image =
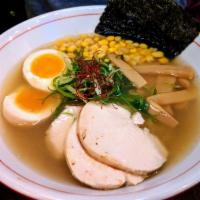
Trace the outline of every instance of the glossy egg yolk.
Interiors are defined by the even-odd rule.
[[[53,104],[54,98],[53,96],[48,98],[46,98],[48,94],[47,92],[41,91],[34,88],[32,88],[28,86],[20,88],[20,89],[17,93],[16,97],[15,98],[15,102],[17,105],[19,107],[24,110],[28,112],[36,113],[40,112],[48,107]]]
[[[65,66],[64,60],[63,60],[61,56],[52,54],[45,54],[43,55],[42,55],[33,60],[31,67],[31,72],[37,76],[41,77],[42,78],[51,78],[56,76],[61,72],[62,72]]]

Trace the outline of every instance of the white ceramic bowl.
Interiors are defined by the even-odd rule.
[[[110,200],[112,199],[119,200],[144,199],[153,200],[166,198],[181,192],[199,182],[200,178],[200,140],[198,143],[192,150],[184,160],[183,160],[173,167],[135,187],[127,187],[116,190],[106,191],[99,191],[90,189],[86,187],[70,185],[65,185],[45,177],[32,170],[21,162],[17,158],[5,143],[2,136],[5,132],[1,128],[0,133],[0,178],[1,182],[16,191],[30,197],[38,199],[81,200],[95,199],[93,200],[106,199]],[[104,8],[103,6],[89,6],[87,7],[79,7],[61,10],[45,14],[24,22],[7,31],[0,36],[0,87],[5,80],[6,75],[11,71],[18,61],[22,59],[34,49],[42,45],[50,42],[67,35],[73,35],[83,33],[92,33]],[[181,55],[182,59],[191,64],[196,70],[199,75],[200,73],[200,38],[197,38]]]

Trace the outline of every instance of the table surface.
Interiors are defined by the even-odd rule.
[[[26,19],[26,15],[24,7],[24,1],[22,0],[14,0],[16,1],[10,0],[6,0],[2,6],[0,8],[0,19],[3,19],[4,23],[0,23],[0,33],[4,31],[10,27],[25,20]],[[199,184],[185,192],[176,196],[172,198],[169,199],[172,200],[200,200],[200,182]],[[16,193],[4,186],[5,185],[0,184],[0,199],[5,200],[26,200],[27,198],[20,195]]]
[[[183,193],[169,199],[167,200],[200,200],[200,182],[199,184],[188,190]],[[18,194],[15,192],[14,192],[3,185],[0,185],[0,199],[5,200],[28,200],[28,198],[24,197],[23,196]]]

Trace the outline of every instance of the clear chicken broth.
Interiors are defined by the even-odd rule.
[[[46,123],[37,127],[27,128],[17,128],[9,124],[0,115],[0,120],[6,133],[4,136],[6,142],[18,159],[19,159],[27,165],[39,173],[45,176],[60,182],[73,184],[78,183],[72,177],[67,167],[65,160],[59,161],[53,158],[48,151],[45,145],[45,132],[51,122],[46,122]],[[197,141],[200,136],[199,126],[198,121],[200,114],[200,99],[198,96],[198,99],[190,103],[188,109],[183,111],[175,111],[176,117],[179,122],[179,124],[175,129],[169,128],[159,123],[151,123],[149,127],[152,133],[158,136],[163,143],[167,148],[169,152],[168,160],[162,170],[165,170],[174,165],[185,157],[190,151]],[[4,96],[12,92],[16,87],[24,82],[21,72],[21,65],[19,64],[13,72],[9,74],[9,78],[5,82],[1,95],[1,103]],[[6,83],[9,81],[9,84]]]

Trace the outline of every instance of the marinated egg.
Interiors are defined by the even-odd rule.
[[[23,74],[25,78],[32,87],[45,91],[49,92],[50,90],[49,89],[51,85],[52,80],[61,73],[62,73],[65,68],[66,65],[70,63],[70,59],[63,53],[53,49],[46,49],[38,51],[37,51],[29,55],[26,59],[23,65]]]
[[[3,105],[3,114],[6,120],[12,124],[14,125],[21,126],[32,126],[37,124],[49,118],[56,108],[60,101],[60,98],[57,96],[51,96],[47,98],[48,93],[47,92],[36,89],[29,86],[23,86],[19,88],[16,91],[9,95],[4,98]]]

